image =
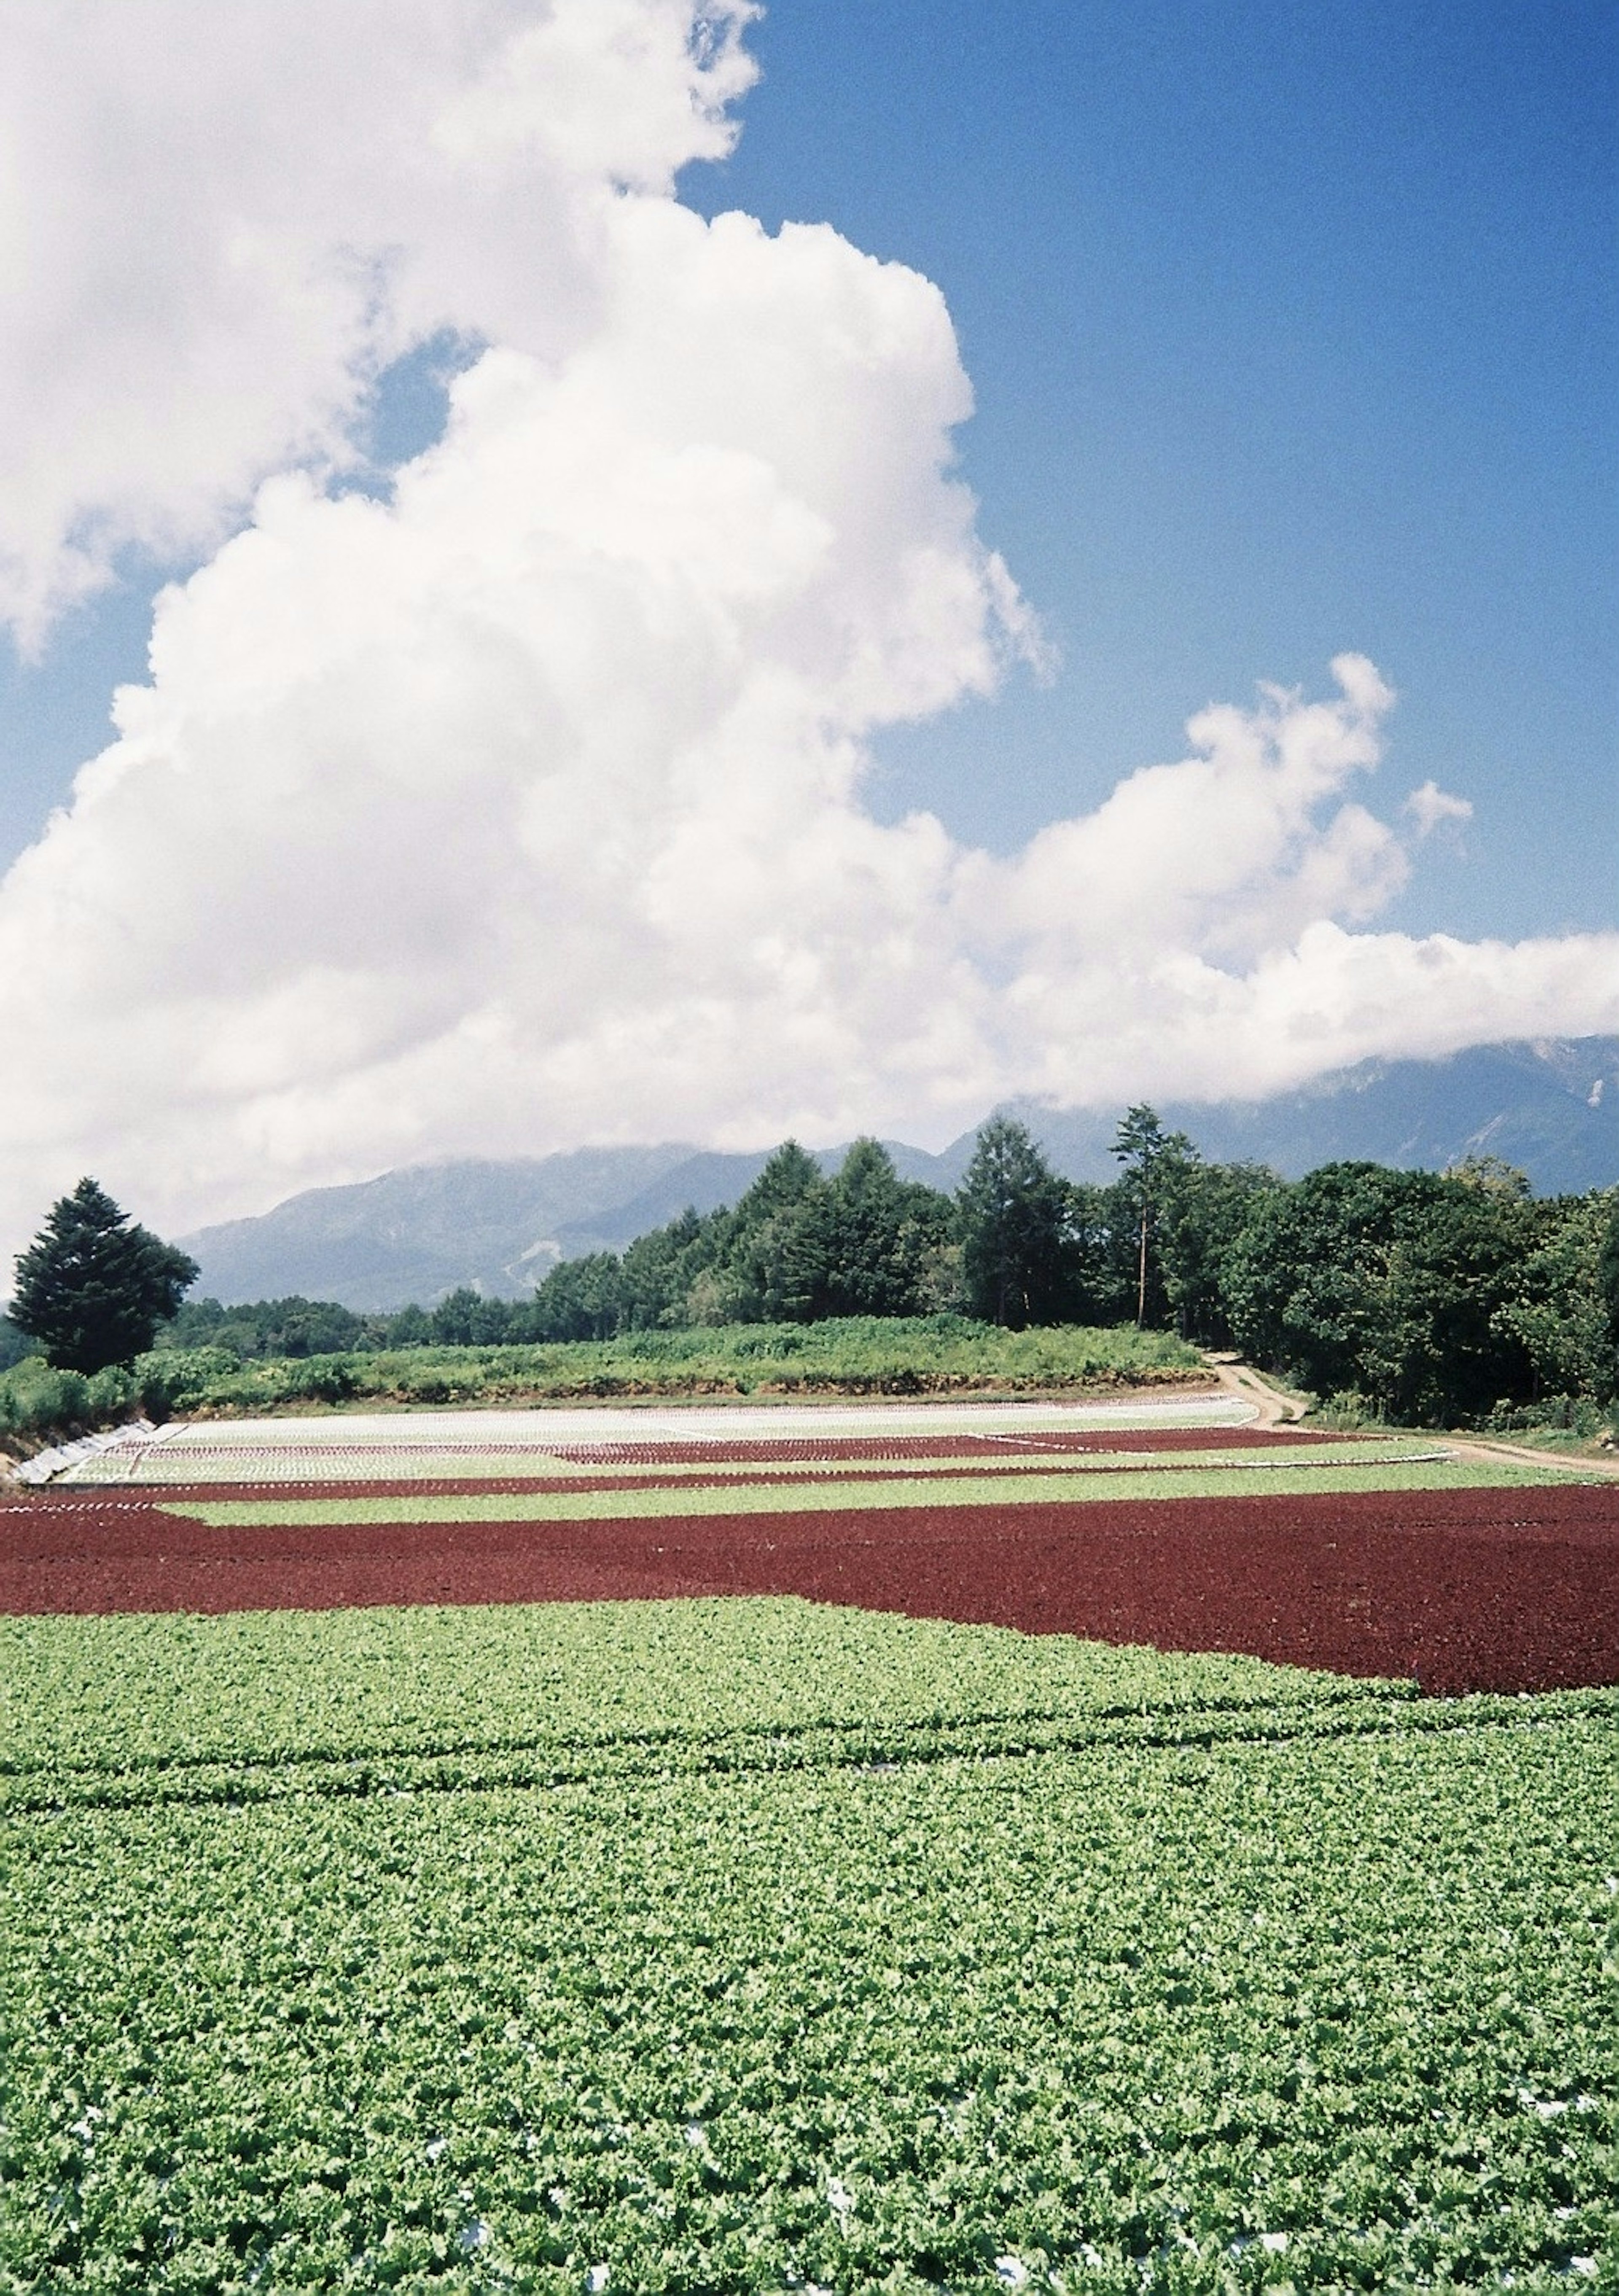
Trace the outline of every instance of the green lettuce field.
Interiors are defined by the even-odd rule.
[[[1012,2288],[1127,2291],[1614,2285],[1619,1797],[1612,1692],[1421,1702],[1398,1685],[762,1600],[4,1621],[6,2074],[0,2284],[7,2290],[493,2289],[684,2292]]]

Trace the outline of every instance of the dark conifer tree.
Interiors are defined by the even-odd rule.
[[[1010,1117],[995,1116],[979,1129],[972,1158],[957,1196],[964,1283],[971,1311],[986,1320],[1015,1328],[1056,1320],[1062,1311],[1068,1275],[1067,1239],[1067,1188],[1052,1170],[1025,1126]]]
[[[200,1273],[194,1260],[131,1220],[93,1178],[86,1177],[53,1208],[37,1238],[15,1263],[15,1291],[10,1311],[12,1322],[43,1345],[53,1365],[89,1374],[130,1359],[150,1348],[158,1325],[174,1316],[184,1292]]]
[[[950,1201],[941,1193],[900,1178],[888,1150],[869,1136],[854,1141],[836,1177],[807,1202],[797,1242],[808,1316],[904,1316],[928,1312],[929,1281],[939,1256],[949,1246],[952,1221]]]

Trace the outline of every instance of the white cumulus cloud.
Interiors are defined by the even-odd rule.
[[[36,646],[63,604],[104,583],[125,546],[178,555],[217,538],[260,478],[294,460],[326,468],[350,459],[349,430],[378,370],[413,344],[446,330],[546,352],[590,324],[601,281],[599,233],[623,193],[664,196],[683,164],[724,154],[734,135],[725,109],[754,77],[739,39],[750,0],[274,0],[274,6],[194,0],[9,0],[0,21],[0,428],[6,463],[0,499],[0,617]]]
[[[1051,825],[1010,859],[964,849],[928,813],[882,826],[862,798],[872,737],[993,689],[1012,660],[1041,660],[1040,635],[951,464],[971,396],[939,291],[820,226],[700,219],[673,195],[683,160],[722,149],[749,68],[734,38],[747,13],[655,0],[393,0],[253,11],[107,0],[70,10],[119,154],[159,123],[170,131],[128,195],[152,233],[173,209],[184,244],[173,260],[119,224],[141,261],[121,301],[88,225],[58,229],[63,376],[114,430],[84,447],[65,412],[32,410],[0,450],[26,476],[9,531],[13,609],[23,624],[104,569],[119,539],[203,531],[262,478],[246,521],[157,606],[149,682],[119,693],[116,739],[0,888],[0,957],[12,1084],[0,1108],[0,1234],[18,1242],[82,1169],[171,1231],[410,1159],[680,1135],[738,1144],[876,1128],[942,1140],[1015,1090],[1076,1102],[1266,1090],[1372,1051],[1441,1051],[1486,1037],[1619,1026],[1619,935],[1497,947],[1374,930],[1410,866],[1406,841],[1371,803],[1388,689],[1363,658],[1340,656],[1328,700],[1276,690],[1193,718],[1187,758],[1132,773],[1095,812]],[[445,439],[398,474],[391,500],[326,491],[325,463],[376,361],[446,324],[486,346],[455,383]],[[71,183],[111,185],[44,8],[18,7],[32,81],[68,119]],[[95,345],[131,348],[130,398],[95,377]],[[1461,804],[1430,789],[1407,808],[1412,840]],[[234,250],[277,250],[232,303]],[[228,132],[251,86],[272,92],[239,139]],[[168,56],[195,29],[193,70]]]

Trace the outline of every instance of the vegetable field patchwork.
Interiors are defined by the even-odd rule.
[[[921,1502],[930,1508],[1098,1502],[1108,1499],[1220,1498],[1342,1494],[1367,1487],[1368,1476],[1360,1464],[1221,1462],[1206,1464],[1014,1472],[1007,1462],[992,1471],[936,1470],[926,1476],[863,1473],[829,1493],[830,1475],[715,1475],[648,1488],[626,1478],[605,1483],[565,1477],[525,1491],[237,1496],[199,1496],[163,1504],[161,1513],[220,1528],[388,1521],[670,1521],[721,1511],[736,1515],[825,1513],[830,1496],[846,1512],[896,1509]],[[1493,1488],[1544,1484],[1547,1473],[1530,1466],[1498,1470],[1471,1462],[1447,1462],[1431,1457],[1382,1463],[1374,1487],[1386,1491]]]
[[[1010,1443],[1022,1448],[1085,1448],[1124,1430],[1155,1446],[1181,1439],[1252,1441],[1253,1406],[1223,1390],[1172,1391],[1075,1403],[731,1404],[390,1412],[347,1412],[317,1417],[177,1421],[156,1431],[131,1426],[72,1470],[72,1481],[173,1483],[200,1480],[509,1475],[547,1456],[598,1463],[618,1459],[766,1456],[825,1461],[848,1451],[871,1456],[920,1456],[931,1447],[985,1455]]]
[[[1437,1692],[1567,1688],[1619,1679],[1619,1484],[1583,1484],[1563,1469],[1460,1457],[1430,1439],[1350,1439],[1219,1423],[1230,1397],[1123,1406],[708,1413],[484,1414],[200,1425],[101,1455],[47,1493],[0,1510],[0,1606],[15,1611],[192,1611],[793,1593],[889,1611],[1191,1651],[1224,1650],[1353,1674],[1408,1675]]]
[[[0,2286],[115,2290],[910,2291],[1018,2287],[1123,2292],[1600,2284],[1614,2239],[1619,1803],[1613,1693],[1440,1702],[1394,1685],[763,1599],[507,1609],[17,1620],[7,1623],[6,2098]]]
[[[1128,1428],[1072,1413],[708,1425],[460,1422],[393,1436],[389,1466],[355,1421],[184,1431],[0,1507],[0,2292],[388,2289],[611,2296],[1010,2290],[1214,2296],[1253,2290],[1619,2287],[1619,1488],[1433,1455],[1437,1446],[1274,1434],[1158,1407]]]
[[[113,1775],[146,1795],[205,1766],[233,1770],[233,1793],[265,1766],[546,1749],[566,1757],[610,1747],[761,1745],[781,1760],[804,1734],[851,1729],[914,1751],[924,1734],[956,1729],[1112,1724],[1181,1712],[1307,1717],[1345,1700],[1410,1698],[1407,1683],[1351,1681],[1233,1655],[1199,1658],[822,1606],[793,1598],[492,1607],[471,1620],[458,1608],[390,1608],[198,1616],[0,1619],[0,1770],[34,1797],[88,1793]]]

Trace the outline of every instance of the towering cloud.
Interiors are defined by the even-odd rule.
[[[667,198],[679,168],[731,148],[727,107],[754,77],[739,41],[752,0],[277,0],[273,6],[210,5],[210,0],[10,0],[0,31],[0,429],[6,477],[0,500],[0,614],[37,644],[61,603],[104,582],[126,545],[182,553],[218,538],[263,476],[294,461],[328,469],[352,459],[351,428],[376,373],[400,351],[443,329],[552,355],[592,325],[602,288],[601,228],[620,195]]]
[[[1276,693],[1194,719],[1189,758],[1132,774],[1094,814],[1051,825],[1010,860],[963,849],[928,815],[879,826],[861,799],[873,734],[989,691],[1039,634],[951,465],[970,395],[938,291],[816,226],[766,233],[739,214],[706,223],[675,198],[674,171],[727,144],[727,104],[748,83],[740,7],[697,14],[683,0],[348,0],[261,11],[109,0],[70,12],[86,78],[69,74],[62,10],[22,4],[9,20],[29,97],[65,127],[27,129],[63,180],[55,289],[19,289],[24,361],[59,345],[63,398],[9,383],[20,486],[4,530],[12,614],[28,632],[127,543],[235,531],[156,611],[150,684],[119,693],[117,739],[0,889],[0,960],[12,1081],[0,1113],[0,1229],[15,1238],[82,1168],[174,1224],[255,1208],[286,1188],[443,1151],[506,1152],[681,1132],[731,1143],[882,1127],[941,1136],[1014,1089],[1076,1099],[1263,1089],[1371,1050],[1437,1051],[1488,1035],[1619,1026],[1619,937],[1495,947],[1366,931],[1408,871],[1407,844],[1362,799],[1390,696],[1369,662],[1341,657],[1329,701]],[[377,363],[447,326],[482,348],[454,385],[447,433],[378,500],[329,482]],[[1466,809],[1429,783],[1404,810],[1410,840]],[[128,158],[110,250],[96,233]]]

